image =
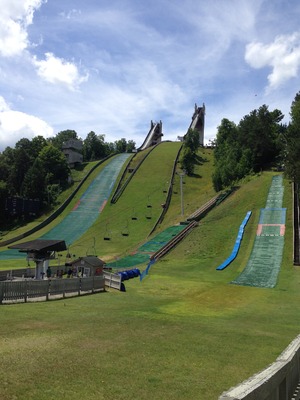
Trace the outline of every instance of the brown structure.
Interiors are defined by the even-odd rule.
[[[81,164],[83,161],[83,156],[82,151],[83,145],[81,140],[75,139],[69,139],[69,140],[64,143],[63,142],[62,149],[63,153],[64,153],[68,163],[71,168],[75,166],[77,164]]]
[[[80,257],[77,259],[73,261],[66,263],[66,266],[76,270],[75,274],[78,276],[90,277],[97,276],[102,276],[103,274],[103,268],[105,264],[102,260],[95,256],[87,256],[85,257]]]

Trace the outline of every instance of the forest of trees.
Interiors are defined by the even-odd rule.
[[[290,114],[291,120],[288,125],[281,123],[284,116],[281,111],[277,109],[270,111],[266,105],[261,106],[258,110],[254,110],[247,115],[237,124],[227,119],[222,120],[218,130],[214,145],[215,170],[212,178],[214,187],[216,191],[221,190],[234,184],[247,175],[258,172],[264,169],[272,167],[279,169],[283,169],[286,176],[294,181],[299,182],[300,178],[300,93],[298,93],[295,98],[292,104]]]
[[[8,146],[0,155],[0,221],[2,224],[12,220],[11,216],[6,211],[7,199],[18,198],[22,198],[38,200],[41,210],[54,206],[60,192],[66,188],[70,183],[70,169],[65,156],[62,151],[62,147],[63,143],[70,139],[79,139],[75,130],[66,130],[60,132],[54,137],[46,139],[42,136],[35,137],[31,140],[24,138],[19,140],[16,144],[14,148]],[[104,139],[104,135],[98,135],[94,132],[90,132],[82,142],[83,154],[83,161],[87,162],[96,160],[100,160],[114,153],[132,152],[135,148],[135,142],[123,138],[112,143],[106,143]]]

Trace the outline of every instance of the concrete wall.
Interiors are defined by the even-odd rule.
[[[283,353],[274,362],[264,370],[256,374],[239,385],[223,393],[219,398],[219,400],[288,400],[300,398],[296,394],[300,376],[300,334],[291,343]]]

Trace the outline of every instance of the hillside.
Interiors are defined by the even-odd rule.
[[[298,310],[300,276],[292,261],[292,194],[289,181],[284,180],[284,206],[287,210],[284,254],[278,281],[274,290],[234,285],[230,283],[244,269],[251,251],[256,233],[260,209],[264,207],[274,172],[270,171],[248,178],[222,203],[207,214],[185,240],[152,267],[148,276],[141,283],[137,278],[126,282],[126,293],[111,290],[102,294],[53,302],[7,306],[2,307],[0,321],[2,328],[0,349],[2,357],[3,384],[0,389],[0,397],[39,400],[60,398],[62,392],[66,400],[97,399],[132,400],[162,399],[166,400],[199,399],[210,400],[217,399],[222,392],[244,380],[273,361],[299,332],[300,319]],[[153,222],[159,213],[169,175],[163,170],[171,170],[177,143],[166,144],[149,156],[116,205],[108,205],[93,227],[71,248],[75,255],[87,251],[96,251],[99,256],[113,259],[133,251],[135,246],[145,240]],[[214,195],[210,181],[213,163],[211,150],[205,149],[200,152],[204,161],[196,168],[195,177],[184,177],[184,218]],[[223,271],[216,271],[216,267],[231,253],[240,224],[248,210],[252,211],[237,258]],[[179,181],[176,177],[171,205],[158,231],[181,220]],[[146,219],[147,204],[152,204],[153,220]],[[50,388],[49,379],[42,380],[41,376],[49,376],[49,371],[55,371]],[[121,231],[128,221],[129,236],[123,238]],[[110,240],[103,240],[106,233],[110,234]],[[132,220],[133,212],[138,219]]]

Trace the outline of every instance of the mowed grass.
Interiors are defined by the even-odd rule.
[[[151,152],[137,171],[120,198],[114,205],[108,202],[95,224],[77,242],[72,245],[72,253],[78,254],[88,248],[90,253],[93,252],[106,261],[113,260],[117,257],[123,256],[135,251],[138,246],[145,242],[160,215],[162,211],[162,206],[166,201],[168,188],[170,184],[171,175],[175,160],[180,147],[181,143],[177,142],[171,143],[162,143]]]
[[[260,210],[265,204],[273,173],[265,172],[258,176],[252,177],[221,204],[210,212],[193,232],[170,253],[151,267],[149,275],[141,282],[137,279],[126,281],[126,293],[110,290],[101,294],[44,303],[19,304],[0,306],[0,349],[1,355],[0,378],[0,398],[4,400],[51,399],[103,399],[107,400],[148,399],[217,399],[222,392],[264,368],[276,358],[299,332],[299,270],[292,265],[292,200],[290,183],[285,181],[284,207],[287,207],[287,217],[284,255],[277,285],[273,290],[238,286],[229,284],[244,268],[252,248]],[[187,203],[194,201],[189,190],[190,186],[196,197],[200,196],[201,186],[206,187],[206,180],[212,170],[212,160],[197,167],[199,177],[189,178],[183,186]],[[253,213],[247,225],[239,254],[235,261],[223,271],[216,271],[216,267],[231,253],[240,225],[248,209]],[[207,184],[207,197],[211,198],[211,187]],[[143,193],[148,198],[147,190]],[[170,206],[177,208],[177,203]]]

